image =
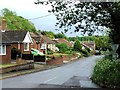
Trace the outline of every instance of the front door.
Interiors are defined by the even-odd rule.
[[[17,50],[16,48],[12,48],[11,51],[11,59],[16,60],[18,51]]]

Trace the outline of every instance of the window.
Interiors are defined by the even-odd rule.
[[[24,43],[24,51],[29,51],[29,43]]]
[[[0,55],[6,55],[6,45],[0,45]]]

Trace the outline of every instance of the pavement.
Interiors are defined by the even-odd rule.
[[[12,72],[11,76],[12,75],[11,77],[13,77],[15,78],[9,78],[1,80],[0,79],[0,83],[2,80],[2,84],[3,88],[50,88],[67,87],[73,87],[90,88],[100,88],[100,87],[93,83],[90,78],[93,72],[94,67],[96,63],[102,56],[89,56],[91,57],[83,58],[82,58],[73,62],[67,63],[68,64],[58,65],[61,67],[55,66],[49,66],[45,65],[35,64],[35,68],[37,68],[32,70],[22,72],[22,71],[15,73],[15,75]],[[3,77],[7,76],[7,74],[5,75],[3,75]],[[13,76],[18,76],[17,75],[20,77],[15,77]],[[32,73],[30,72],[35,72],[37,73]],[[28,74],[25,73],[30,73],[32,74]],[[49,70],[44,70],[47,69]],[[22,74],[27,74],[24,75]],[[10,76],[10,72],[9,75]],[[20,75],[22,76],[19,76]]]

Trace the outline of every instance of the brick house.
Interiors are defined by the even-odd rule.
[[[6,24],[4,18],[2,21],[2,28],[0,30],[0,40],[1,38],[0,43],[0,63],[5,64],[11,63],[11,59],[16,59],[16,58],[18,54],[21,55],[21,53],[31,54],[30,53],[31,49],[31,45],[33,42],[29,32],[24,30],[17,31],[13,31],[5,30],[6,26],[5,28]]]
[[[57,44],[48,37],[43,35],[39,35],[41,36],[40,46],[41,52],[42,52],[48,49],[52,50],[54,53],[56,50],[56,45],[54,44]]]
[[[11,63],[11,59],[10,61],[11,57],[11,45],[9,39],[4,35],[2,35],[1,29],[0,31],[0,64],[2,64],[3,62],[3,64],[7,63]]]
[[[31,48],[32,48],[36,49],[40,51],[40,38],[41,38],[39,33],[35,32],[37,33],[30,32],[30,34],[32,38],[33,42],[31,46]]]

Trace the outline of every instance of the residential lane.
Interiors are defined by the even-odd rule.
[[[94,67],[96,63],[99,59],[100,58],[104,56],[91,56],[89,57],[80,59],[74,62],[69,63],[65,65],[63,65],[60,67],[55,68],[43,71],[41,71],[39,72],[26,75],[24,75],[12,78],[2,80],[2,87],[5,88],[39,88],[41,84],[46,84],[57,85],[61,85],[67,81],[71,78],[75,76],[84,77],[91,77]]]

